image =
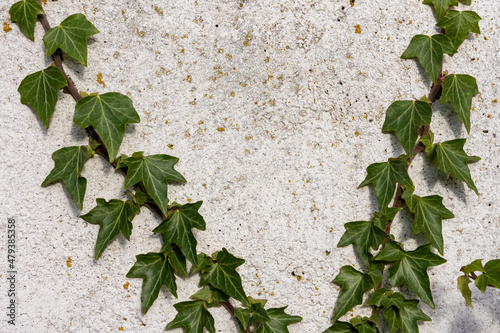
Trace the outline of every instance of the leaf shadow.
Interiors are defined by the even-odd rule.
[[[465,133],[465,128],[457,114],[449,102],[441,104],[437,102],[433,104],[433,114],[439,115],[444,119],[446,124],[457,138],[464,137]]]

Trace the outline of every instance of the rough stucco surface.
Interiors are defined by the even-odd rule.
[[[207,223],[207,231],[196,233],[199,251],[210,253],[224,247],[247,262],[239,268],[247,295],[268,299],[270,308],[288,305],[287,313],[303,316],[303,322],[289,327],[290,332],[321,332],[329,326],[340,288],[330,282],[344,264],[361,268],[352,247],[336,248],[346,222],[368,219],[377,206],[371,187],[358,188],[370,163],[383,161],[404,152],[393,135],[381,133],[386,108],[396,99],[413,99],[428,94],[431,83],[416,61],[399,59],[414,34],[435,34],[433,10],[419,1],[356,0],[352,8],[347,0],[287,1],[270,0],[212,1],[48,1],[44,8],[53,26],[71,14],[83,12],[101,32],[89,39],[88,68],[67,57],[64,63],[77,88],[88,93],[118,91],[131,97],[142,123],[129,126],[119,153],[167,153],[180,158],[177,168],[188,180],[187,184],[170,186],[170,198],[181,203],[203,200],[201,211]],[[92,260],[98,227],[84,222],[61,183],[42,189],[40,185],[53,166],[51,153],[62,147],[87,143],[85,133],[72,123],[74,100],[62,92],[48,131],[33,112],[21,103],[16,89],[24,77],[51,64],[44,56],[42,25],[37,24],[34,44],[9,19],[8,9],[14,0],[4,1],[0,6],[0,20],[14,29],[0,32],[0,47],[2,51],[0,96],[2,153],[0,157],[2,190],[0,231],[0,307],[7,307],[6,260],[7,217],[17,220],[17,327],[8,326],[6,316],[0,314],[0,332],[160,332],[176,314],[172,304],[186,300],[196,289],[199,278],[178,279],[178,301],[164,289],[146,316],[140,313],[141,280],[124,277],[135,261],[135,255],[160,250],[161,239],[151,231],[160,221],[145,209],[135,219],[130,243],[120,236],[111,243],[99,261]],[[470,35],[454,57],[446,57],[444,68],[451,72],[475,75],[481,93],[474,99],[469,136],[449,104],[435,105],[432,126],[437,141],[467,137],[466,152],[483,158],[470,166],[480,197],[456,179],[448,179],[420,155],[409,169],[419,195],[440,194],[456,218],[443,221],[446,264],[429,270],[436,310],[420,305],[433,321],[420,324],[421,332],[500,332],[500,291],[490,289],[484,295],[474,288],[472,298],[475,309],[467,307],[455,284],[461,266],[478,258],[486,260],[500,257],[500,167],[500,125],[497,102],[499,98],[499,2],[476,0],[470,8],[480,14],[482,35]],[[82,173],[88,181],[83,213],[90,211],[97,198],[124,198],[123,178],[98,157],[88,161]],[[393,224],[393,232],[410,250],[426,242],[422,235],[411,237],[411,215],[404,210]],[[217,332],[237,332],[237,327],[223,308],[214,308]],[[369,308],[358,307],[352,315],[369,313]]]

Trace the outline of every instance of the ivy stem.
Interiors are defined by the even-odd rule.
[[[60,69],[68,84],[68,85],[62,89],[66,89],[76,102],[82,99],[81,94],[72,80],[66,73],[62,64],[62,52],[58,49],[52,56],[55,66]],[[99,136],[95,131],[91,125],[85,129],[88,135],[91,139],[100,143],[100,144],[95,150],[96,154],[100,155],[107,161],[109,161],[109,155],[107,150]],[[163,220],[168,218],[168,216],[172,213],[173,209],[168,210],[165,216],[158,206],[147,202],[142,205],[150,209],[155,214]],[[45,32],[49,31],[51,27],[46,14],[37,15],[43,27]],[[231,303],[229,301],[220,303],[234,318],[234,313],[235,309]],[[117,165],[117,158],[115,160],[109,163],[124,176],[127,176],[127,168],[116,169]],[[133,189],[145,192],[145,191],[140,185],[135,185]],[[246,328],[245,333],[249,332],[250,327]],[[41,0],[36,0],[36,1],[42,5]]]

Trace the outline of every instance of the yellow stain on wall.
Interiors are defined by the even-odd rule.
[[[70,257],[69,256],[66,262],[67,267],[72,267],[72,258]]]

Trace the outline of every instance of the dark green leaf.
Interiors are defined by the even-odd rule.
[[[247,328],[250,322],[250,318],[251,314],[250,313],[250,309],[246,308],[240,308],[236,307],[234,313],[234,317],[236,317],[238,319],[242,326],[242,330],[245,330],[246,326]]]
[[[419,333],[417,321],[431,321],[431,318],[425,314],[422,310],[418,308],[419,300],[404,300],[402,303],[402,307],[398,307],[392,306],[384,310],[383,314],[389,324],[390,333],[396,332],[399,328],[402,333]]]
[[[202,200],[191,204],[186,204],[175,210],[169,215],[167,219],[163,220],[159,226],[152,231],[163,235],[163,243],[162,252],[169,247],[173,243],[180,247],[184,255],[194,266],[198,266],[196,248],[197,242],[191,228],[196,228],[200,230],[205,230],[205,222],[202,216],[197,212],[202,204]]]
[[[385,232],[375,225],[374,221],[358,221],[354,222],[351,222],[344,224],[346,231],[341,238],[337,246],[342,247],[349,245],[353,243],[355,244],[356,251],[366,267],[369,267],[372,256],[369,249],[370,247],[376,250],[383,242],[386,236]]]
[[[445,33],[452,41],[457,50],[463,42],[467,37],[470,31],[479,34],[480,34],[480,30],[478,22],[482,19],[478,14],[472,11],[460,11],[450,10],[436,25],[445,29]]]
[[[435,9],[436,15],[438,21],[442,19],[446,14],[447,11],[450,6],[457,6],[459,1],[455,0],[424,0],[423,4],[431,4],[433,5]]]
[[[403,302],[405,298],[402,294],[388,290],[384,288],[379,288],[381,289],[376,289],[374,293],[369,301],[366,305],[372,305],[376,306],[380,308],[388,308],[392,306],[395,306],[399,308],[403,308]]]
[[[236,268],[243,264],[245,260],[237,258],[231,254],[223,247],[222,251],[215,252],[213,255],[213,259],[214,263],[207,269],[203,270],[201,281],[201,285],[209,284],[239,301],[244,305],[249,307],[250,305],[242,285],[241,277],[236,270]]]
[[[385,230],[388,221],[394,219],[396,215],[401,209],[402,208],[392,207],[387,207],[381,212],[374,212],[374,217],[370,220],[374,222],[376,226],[382,230]]]
[[[335,311],[333,318],[334,322],[355,306],[362,303],[363,294],[374,288],[379,281],[374,281],[370,275],[362,273],[350,266],[343,266],[338,274],[333,281],[334,282],[340,284],[342,288]]]
[[[210,333],[215,333],[214,319],[206,307],[203,301],[196,300],[194,301],[181,302],[173,305],[178,312],[175,318],[166,326],[166,330],[169,330],[180,327],[184,327],[186,333],[203,333],[204,326]]]
[[[186,278],[188,275],[186,263],[186,258],[179,247],[175,244],[171,244],[171,245],[167,250],[166,252],[162,251],[163,254],[168,257],[169,262],[176,272],[185,276]]]
[[[20,29],[25,33],[27,37],[34,41],[34,30],[36,23],[37,19],[37,15],[45,14],[40,3],[35,0],[23,0],[15,3],[10,7],[9,13],[11,16],[11,22],[17,22]]]
[[[431,161],[435,158],[437,159],[437,168],[441,171],[445,173],[447,177],[452,176],[466,183],[468,187],[475,191],[478,196],[479,194],[476,187],[471,177],[469,169],[467,165],[468,162],[477,161],[481,159],[479,156],[468,156],[465,152],[463,148],[466,142],[466,139],[456,139],[436,144],[431,148],[427,147],[426,151],[430,152],[429,157]]]
[[[174,270],[168,261],[162,253],[149,253],[145,254],[136,255],[136,262],[126,275],[129,278],[143,278],[142,291],[142,310],[145,315],[149,309],[157,298],[162,285],[165,285],[172,294],[177,298],[177,288],[175,280]]]
[[[386,162],[370,164],[367,168],[368,174],[364,180],[359,186],[360,187],[364,186],[370,183],[374,185],[374,190],[378,203],[378,207],[380,211],[384,210],[393,198],[397,183],[400,183],[401,185],[410,187],[412,186],[412,182],[408,175],[406,168],[408,163],[403,155],[398,158],[391,158]]]
[[[413,213],[415,217],[413,225],[413,234],[417,234],[424,231],[431,245],[437,249],[442,256],[444,252],[444,248],[442,232],[442,219],[454,218],[453,213],[446,208],[442,203],[443,197],[436,195],[422,197],[413,194],[413,188],[409,188],[404,190],[402,197],[405,201],[411,213]]]
[[[451,56],[457,52],[451,40],[447,36],[440,34],[431,36],[423,35],[417,35],[413,37],[409,45],[402,55],[401,59],[416,58],[420,61],[419,62],[434,83],[436,84],[444,53],[448,54]]]
[[[457,287],[461,292],[467,303],[471,308],[473,308],[471,298],[471,294],[472,294],[470,289],[469,284],[471,281],[469,277],[466,275],[462,275],[464,276],[459,276],[457,280]]]
[[[379,323],[379,319],[378,315],[374,314],[370,318],[366,317],[357,316],[351,319],[351,323],[354,327],[359,333],[378,333],[379,331],[377,327]]]
[[[81,172],[85,163],[94,153],[89,146],[74,146],[70,147],[66,147],[58,150],[52,154],[52,158],[55,162],[55,166],[40,186],[44,187],[54,182],[61,180],[70,194],[78,209],[82,211],[87,182],[85,178],[81,176]]]
[[[29,105],[38,115],[45,126],[48,129],[51,116],[53,115],[58,98],[58,91],[67,85],[67,82],[60,69],[54,66],[50,66],[43,70],[26,76],[21,83],[18,90],[21,96],[21,103]]]
[[[389,270],[390,274],[389,281],[393,286],[397,286],[406,281],[411,290],[417,294],[423,301],[433,308],[435,308],[430,288],[430,282],[427,273],[427,267],[436,266],[445,263],[446,260],[431,252],[429,244],[418,247],[415,251],[405,251],[396,243],[387,243],[384,249],[375,258],[376,260],[395,261],[394,265]]]
[[[84,14],[72,14],[57,26],[46,32],[43,38],[46,50],[46,56],[49,57],[59,48],[64,52],[85,66],[87,66],[87,44],[86,37],[99,33],[99,30],[90,22],[86,18]]]
[[[199,253],[197,256],[198,265],[197,266],[193,266],[192,270],[190,274],[192,275],[197,273],[200,272],[206,272],[210,267],[213,263],[212,258],[204,253]]]
[[[386,112],[386,117],[383,126],[383,131],[395,131],[395,132],[407,155],[411,156],[418,137],[418,128],[423,125],[430,125],[432,114],[432,109],[428,103],[420,101],[396,101],[390,105]]]
[[[128,188],[142,181],[148,193],[159,207],[164,214],[167,215],[168,207],[168,200],[167,193],[168,191],[167,180],[182,182],[186,182],[183,176],[174,169],[174,165],[178,162],[178,158],[167,155],[158,155],[144,156],[141,154],[136,153],[122,162],[128,169],[124,187]]]
[[[358,330],[355,329],[354,326],[347,322],[337,321],[333,324],[333,325],[323,332],[321,333],[358,333]]]
[[[258,328],[256,332],[259,333],[289,333],[287,326],[300,322],[302,318],[298,316],[294,316],[286,314],[285,312],[286,307],[280,308],[271,308],[266,311],[271,321],[262,322]]]
[[[475,281],[476,287],[481,290],[482,293],[485,293],[486,287],[491,286],[496,288],[500,288],[500,259],[496,259],[488,262],[484,265],[485,272],[477,277]]]
[[[135,216],[134,205],[131,201],[124,201],[113,199],[108,202],[103,198],[96,199],[97,205],[89,213],[79,216],[84,220],[93,224],[99,224],[100,226],[95,249],[95,260],[98,260],[101,255],[110,241],[112,240],[121,232],[126,239],[130,240],[131,231],[133,226],[131,222]]]
[[[442,88],[442,94],[440,104],[447,102],[450,102],[464,124],[469,134],[470,130],[470,113],[473,96],[479,93],[475,78],[468,75],[450,75],[444,82]]]
[[[113,162],[117,154],[125,132],[125,125],[128,123],[140,123],[140,118],[133,106],[132,101],[129,97],[115,92],[99,95],[89,96],[85,97],[78,101],[75,108],[74,123],[82,129],[93,126],[99,136],[102,140],[109,153],[109,161]]]

